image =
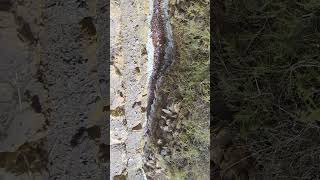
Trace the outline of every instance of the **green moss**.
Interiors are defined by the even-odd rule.
[[[181,121],[181,129],[175,138],[175,142],[179,145],[171,147],[173,151],[171,157],[166,159],[171,171],[171,179],[185,179],[187,178],[198,179],[197,177],[204,179],[209,179],[209,138],[210,134],[209,127],[209,110],[210,88],[209,53],[210,36],[209,29],[209,0],[193,0],[191,1],[182,1],[178,4],[174,5],[175,11],[177,11],[177,16],[172,17],[173,33],[177,52],[176,61],[172,68],[167,83],[168,86],[164,89],[169,95],[173,102],[181,102],[181,108],[179,121]],[[203,174],[208,176],[204,178]]]
[[[170,175],[170,179],[175,180],[184,180],[186,178],[187,174],[185,171],[181,171],[177,170],[173,172],[175,172],[175,173]]]

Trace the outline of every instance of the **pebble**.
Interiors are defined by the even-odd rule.
[[[157,160],[156,164],[156,168],[160,168],[161,167],[159,162]]]
[[[167,150],[163,149],[162,149],[160,153],[162,156],[166,156],[167,154]]]
[[[178,113],[179,113],[180,109],[180,103],[178,103],[173,106],[175,107],[173,107],[175,112]]]
[[[157,169],[155,172],[159,174],[162,173],[162,169]]]
[[[149,161],[145,164],[152,168],[156,167],[155,166],[155,165],[154,161],[151,160]]]
[[[164,126],[162,127],[163,131],[169,132],[167,131],[169,131],[169,127],[168,126]]]
[[[162,139],[158,139],[157,143],[158,145],[162,145],[163,144],[163,140]]]
[[[166,109],[162,109],[163,112],[171,116],[173,115],[172,112]]]

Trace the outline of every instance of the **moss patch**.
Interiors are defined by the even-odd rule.
[[[178,119],[180,128],[174,138],[174,141],[170,143],[169,147],[172,152],[170,156],[165,159],[171,172],[171,179],[209,179],[209,138],[210,134],[209,129],[209,104],[210,94],[209,52],[209,45],[210,41],[209,26],[209,0],[194,0],[190,1],[182,0],[177,5],[175,1],[171,1],[172,19],[173,33],[176,50],[176,57],[175,62],[167,79],[163,90],[168,93],[169,101],[177,103],[181,102],[181,107]],[[207,177],[203,177],[204,173]]]

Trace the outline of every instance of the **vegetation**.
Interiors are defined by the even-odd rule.
[[[227,105],[227,111],[234,115],[228,119],[224,116],[214,116],[215,120],[240,133],[238,137],[249,146],[252,154],[257,162],[255,175],[261,179],[319,179],[320,151],[319,125],[320,119],[320,1],[314,0],[258,0],[238,1],[226,0],[221,28],[216,30],[212,37],[213,47],[212,75],[214,79],[213,86],[214,90],[213,101],[219,107],[219,103]]]
[[[209,46],[210,42],[209,23],[209,0],[182,0],[177,4],[172,0],[172,6],[174,13],[172,20],[174,38],[176,50],[176,57],[175,62],[172,68],[164,90],[168,92],[168,96],[171,101],[175,103],[180,102],[181,107],[178,120],[181,127],[178,131],[170,147],[172,154],[166,160],[170,167],[172,179],[187,179],[187,177],[194,179],[208,179],[209,171],[209,138],[210,134],[209,127],[210,80],[209,65]]]

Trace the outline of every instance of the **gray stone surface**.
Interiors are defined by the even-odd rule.
[[[48,35],[43,38],[43,47],[44,51],[42,65],[44,69],[43,73],[45,77],[49,92],[48,105],[51,109],[49,114],[50,124],[48,138],[49,150],[54,143],[58,138],[59,142],[55,144],[56,149],[56,153],[51,153],[49,157],[49,165],[50,179],[95,179],[101,176],[96,156],[99,150],[99,137],[96,139],[91,138],[88,133],[81,133],[81,128],[88,128],[94,125],[104,125],[103,117],[89,116],[90,112],[95,110],[102,111],[103,107],[99,106],[97,102],[105,100],[100,96],[99,80],[97,58],[89,53],[88,53],[90,46],[96,46],[96,34],[88,35],[85,28],[79,23],[86,17],[92,17],[87,2],[77,1],[55,1],[45,1],[44,5],[48,7],[44,13],[45,19],[45,30]],[[95,21],[90,22],[95,24]],[[73,144],[72,140],[75,140]]]
[[[111,64],[110,68],[111,72],[111,149],[111,170],[110,179],[121,176],[130,179],[146,179],[142,168],[142,151],[144,143],[143,134],[143,127],[145,119],[145,114],[144,110],[146,106],[147,55],[145,48],[147,42],[148,24],[149,2],[140,0],[113,0],[111,3],[111,35]]]
[[[108,179],[106,175],[108,166],[107,160],[109,135],[107,128],[108,113],[104,111],[109,103],[107,83],[108,41],[108,21],[107,2],[100,0],[77,1],[71,0],[66,1],[56,0],[26,0],[22,1],[14,1],[9,11],[0,11],[1,30],[0,35],[0,78],[0,110],[0,179],[47,179],[51,180],[94,179]],[[22,161],[21,157],[28,159]],[[29,158],[34,160],[27,162]]]

